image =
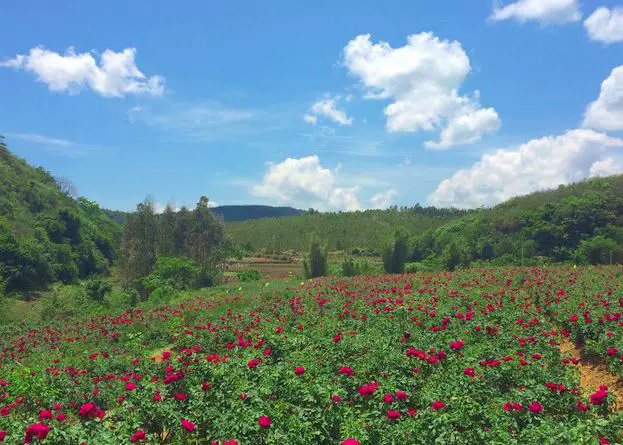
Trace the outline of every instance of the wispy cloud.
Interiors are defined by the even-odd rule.
[[[276,131],[280,128],[278,116],[273,113],[245,108],[239,108],[227,107],[217,102],[208,101],[193,104],[183,103],[170,104],[165,108],[161,106],[151,107],[136,106],[128,109],[128,116],[131,121],[142,123],[165,130],[179,133],[191,139],[202,140],[214,140],[225,139],[237,136],[255,133],[264,133],[272,131]]]
[[[6,133],[5,135],[10,143],[13,140],[26,142],[38,145],[43,149],[49,152],[68,157],[78,157],[87,155],[91,153],[89,150],[85,150],[85,146],[69,140],[33,133]]]
[[[60,146],[66,147],[74,145],[73,142],[68,140],[50,137],[44,135],[29,133],[9,133],[5,135],[10,138],[40,144]]]
[[[327,152],[359,157],[400,157],[407,154],[400,151],[387,149],[388,142],[388,136],[382,131],[377,134],[359,129],[345,133],[339,131],[332,127],[321,125],[317,125],[308,131],[299,135],[309,149],[315,152]]]

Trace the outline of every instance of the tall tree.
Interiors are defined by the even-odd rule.
[[[202,195],[193,213],[193,222],[189,240],[189,250],[190,256],[202,268],[203,284],[207,285],[212,284],[219,265],[224,258],[225,237],[223,224],[212,212],[209,208],[209,199]]]
[[[158,229],[158,255],[167,257],[175,255],[175,241],[174,234],[175,230],[176,214],[171,203],[167,203],[166,207],[159,220]]]
[[[189,256],[188,249],[190,232],[193,224],[192,220],[193,216],[191,212],[183,205],[180,210],[176,213],[173,234],[173,252],[174,256]]]
[[[125,232],[123,244],[123,278],[126,286],[138,290],[142,297],[146,298],[146,292],[142,285],[142,281],[152,270],[156,262],[157,256],[157,223],[153,203],[149,198],[137,205],[137,211],[128,217]]]

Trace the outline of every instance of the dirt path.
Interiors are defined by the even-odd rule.
[[[150,359],[154,361],[157,365],[158,364],[162,363],[162,353],[165,352],[173,352],[174,344],[171,344],[155,351],[150,355]]]
[[[587,359],[581,347],[580,348],[567,338],[564,338],[560,343],[560,349],[563,354],[567,354],[571,357],[579,360],[578,366],[580,373],[580,385],[585,395],[589,395],[596,391],[600,385],[604,385],[608,387],[608,391],[616,396],[617,402],[611,405],[615,411],[623,411],[623,380],[613,373],[602,363],[596,363],[592,360]]]

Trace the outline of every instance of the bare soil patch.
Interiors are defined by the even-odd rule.
[[[620,377],[610,371],[606,365],[594,359],[590,358],[585,354],[583,349],[575,344],[566,337],[560,343],[560,349],[563,354],[579,360],[578,365],[580,373],[580,386],[585,395],[589,395],[596,391],[602,385],[608,386],[608,392],[616,396],[617,402],[612,405],[615,411],[623,411],[623,382]]]

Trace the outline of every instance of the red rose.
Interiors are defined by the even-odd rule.
[[[36,423],[38,424],[33,424],[27,427],[25,434],[24,443],[31,443],[35,437],[41,440],[45,439],[48,434],[51,428],[42,424]]]
[[[271,420],[270,417],[266,416],[261,416],[259,419],[259,424],[261,428],[269,428],[271,424]]]
[[[544,410],[543,409],[542,405],[538,402],[534,402],[530,404],[529,407],[530,412],[535,413],[540,413]]]
[[[343,441],[342,441],[340,445],[361,445],[361,443],[357,440],[353,438],[350,438]]]
[[[185,419],[182,419],[181,422],[182,427],[188,431],[191,432],[195,430],[196,428],[196,424],[192,422]]]
[[[352,376],[354,373],[352,369],[348,367],[341,367],[339,370],[339,374],[342,375]]]
[[[434,401],[432,404],[432,409],[436,411],[437,410],[441,409],[445,407],[445,403],[441,401]]]
[[[607,387],[605,386],[600,386],[598,391],[597,391],[590,396],[590,402],[594,405],[601,405],[607,397],[608,395]]]
[[[143,431],[139,430],[138,430],[130,437],[131,442],[136,442],[146,440],[146,435]]]
[[[303,375],[305,373],[306,369],[303,367],[298,367],[294,369],[294,373],[298,376]]]
[[[400,414],[398,411],[394,410],[389,410],[387,413],[387,417],[391,420],[397,420],[399,417],[400,419]]]

